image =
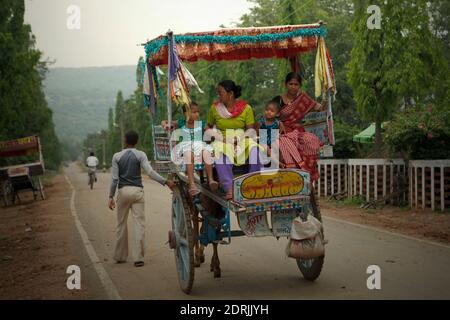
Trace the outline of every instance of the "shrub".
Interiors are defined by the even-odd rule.
[[[449,108],[439,111],[430,106],[418,107],[397,114],[391,122],[386,127],[385,141],[392,153],[400,153],[404,158],[413,160],[420,159],[450,159],[450,112]]]

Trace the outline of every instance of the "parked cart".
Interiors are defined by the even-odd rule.
[[[41,147],[40,138],[36,135],[8,141],[0,141],[0,158],[26,157],[28,159],[33,156],[38,155],[38,161],[25,161],[25,163],[7,166],[0,168],[0,197],[5,207],[6,206],[13,204],[18,200],[20,203],[20,198],[19,193],[27,191],[31,191],[35,200],[39,197],[44,200],[45,196],[40,176],[44,174],[45,170]]]

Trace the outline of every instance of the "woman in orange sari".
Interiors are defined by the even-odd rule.
[[[323,111],[322,105],[318,103],[301,90],[301,78],[298,73],[292,72],[286,76],[285,83],[287,91],[283,94],[272,99],[280,104],[281,108],[279,114],[279,118],[284,126],[284,131],[280,132],[279,142],[280,158],[282,165],[286,168],[300,168],[310,172],[312,181],[318,180],[317,161],[319,157],[319,151],[323,144],[316,135],[306,132],[300,122],[309,111]]]

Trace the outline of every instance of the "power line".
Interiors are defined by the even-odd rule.
[[[287,22],[286,20],[292,16],[293,14],[297,13],[298,10],[303,9],[306,5],[310,5],[312,1],[313,0],[309,0],[311,1],[304,3],[304,5],[295,9],[287,16],[282,19],[281,22]]]
[[[282,19],[280,22],[281,25],[283,22],[287,22],[288,17],[289,18],[300,10],[304,8],[306,6],[311,4],[312,0],[309,1],[303,4],[303,6],[299,7],[298,8],[293,10],[290,14],[282,18]],[[287,2],[291,0],[281,0],[276,6],[274,9],[275,11],[279,9],[282,9],[283,5],[287,3]],[[271,14],[267,14],[257,18],[261,21],[268,17],[271,16],[273,17],[273,13],[269,13]]]
[[[290,1],[288,0],[280,0],[280,2],[278,3],[274,9],[275,9],[275,12],[278,8],[279,10],[285,2]],[[259,20],[263,20],[268,17],[271,16],[273,17],[273,13],[268,14],[264,15],[261,17],[259,17]]]

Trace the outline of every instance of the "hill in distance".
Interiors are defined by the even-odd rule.
[[[88,134],[107,128],[108,114],[109,107],[114,109],[116,95],[119,90],[121,90],[125,99],[131,95],[136,88],[136,66],[112,66],[107,67],[67,68],[54,68],[50,69],[44,82],[44,89],[47,101],[50,108],[53,112],[53,119],[55,124],[56,132],[60,141],[72,143],[81,142]]]

